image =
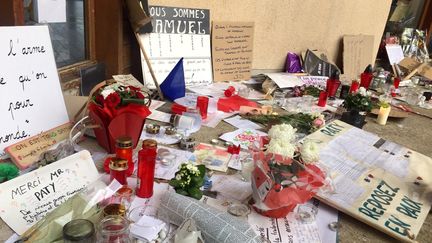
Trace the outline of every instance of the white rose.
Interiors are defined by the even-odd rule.
[[[305,140],[300,150],[301,157],[304,163],[309,164],[316,162],[319,160],[319,150],[318,145],[314,142],[310,140]]]
[[[271,139],[268,145],[267,146],[267,153],[270,153],[282,155],[282,156],[292,158],[295,152],[296,148],[293,144],[288,142],[284,140],[278,139]]]
[[[367,95],[367,92],[365,88],[364,87],[360,87],[358,91],[360,95],[365,96]]]
[[[181,180],[181,175],[179,174],[178,173],[175,177],[176,180]]]
[[[268,136],[272,139],[283,139],[283,140],[288,142],[292,141],[295,137],[295,132],[296,134],[297,129],[295,129],[289,124],[279,124],[281,125],[276,125],[272,126],[268,133]]]

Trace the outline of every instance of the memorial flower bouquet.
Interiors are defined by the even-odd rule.
[[[366,90],[364,87],[360,87],[357,92],[353,92],[346,97],[342,105],[347,111],[342,114],[341,120],[347,123],[357,127],[362,128],[365,123],[365,117],[367,113],[371,111],[372,107],[371,92]]]
[[[255,150],[254,156],[255,168],[252,173],[253,207],[257,212],[265,216],[276,218],[284,217],[298,205],[304,203],[313,197],[319,188],[324,185],[325,175],[323,171],[315,164],[319,159],[319,150],[317,144],[311,140],[305,140],[302,145],[295,143],[295,137],[296,129],[287,124],[273,126],[269,131],[269,143],[263,146],[266,150]]]
[[[115,139],[120,136],[127,136],[131,137],[135,147],[137,145],[144,123],[146,117],[151,114],[149,107],[151,101],[148,94],[143,91],[139,88],[132,86],[126,86],[116,83],[103,86],[91,94],[90,101],[88,105],[88,109],[89,115],[93,122],[99,126],[94,130],[98,143],[104,148],[111,153],[114,153],[115,149]]]
[[[170,180],[169,183],[176,191],[178,193],[185,196],[189,196],[196,199],[200,200],[203,194],[199,187],[204,186],[205,165],[194,165],[190,163],[184,163],[180,165],[179,171],[175,172],[175,177]]]

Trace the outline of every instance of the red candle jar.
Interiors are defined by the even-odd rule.
[[[349,92],[350,94],[356,92],[359,88],[359,82],[355,80],[353,81],[352,82]]]
[[[116,151],[116,157],[119,158],[126,159],[128,162],[127,176],[131,176],[134,170],[133,155],[133,143],[131,138],[127,136],[123,136],[116,139],[116,148],[115,153]]]
[[[340,82],[339,77],[340,74],[338,70],[335,70],[331,75],[329,79],[328,79],[326,83],[326,87],[327,97],[332,98],[332,99],[335,98],[337,90],[341,84],[341,80]]]
[[[317,105],[321,107],[325,107],[326,106],[327,96],[327,92],[325,91],[321,91],[319,95],[318,103]]]
[[[396,90],[397,89],[398,89],[400,82],[400,78],[396,77],[395,76],[393,84]]]
[[[126,159],[114,157],[115,158],[112,158],[109,165],[110,171],[110,179],[111,181],[115,179],[121,184],[123,185],[127,185],[127,176],[126,171],[128,168],[128,162]]]
[[[199,108],[202,119],[206,119],[207,118],[207,114],[208,108],[209,98],[205,96],[198,96],[197,99],[197,108]]]
[[[145,139],[142,144],[142,149],[138,153],[138,164],[137,183],[136,196],[143,198],[150,198],[153,194],[153,185],[155,168],[155,164],[157,152],[157,141],[150,139]]]
[[[363,73],[361,73],[360,78],[360,87],[365,87],[363,88],[368,89],[373,78],[373,73],[365,72]]]

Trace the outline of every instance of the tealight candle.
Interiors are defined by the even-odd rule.
[[[381,106],[379,111],[377,119],[377,123],[381,125],[386,125],[387,120],[390,112],[391,110],[391,106],[385,107]]]

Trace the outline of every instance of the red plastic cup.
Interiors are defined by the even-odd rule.
[[[325,91],[321,91],[319,95],[318,103],[317,105],[321,107],[325,107],[326,106],[327,96],[327,92]]]
[[[235,87],[233,86],[229,86],[228,89],[227,88],[224,92],[224,95],[227,97],[231,97],[235,92]]]
[[[400,78],[395,77],[394,79],[394,83],[393,84],[396,90],[397,89],[398,89],[400,82]]]
[[[197,99],[197,108],[199,108],[202,119],[206,119],[207,118],[207,114],[208,108],[209,98],[206,96],[198,96]]]

